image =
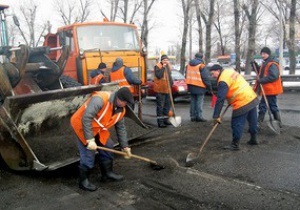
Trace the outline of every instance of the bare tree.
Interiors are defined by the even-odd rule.
[[[229,22],[228,24],[228,20],[226,23],[226,13],[224,10],[228,4],[228,2],[223,0],[216,2],[215,16],[215,20],[213,23],[216,29],[219,36],[220,50],[219,54],[224,55],[226,54],[226,46],[231,39],[231,30],[228,30]]]
[[[211,54],[211,45],[212,47],[211,40],[211,33],[213,21],[214,15],[214,8],[215,0],[211,0],[210,2],[209,0],[209,7],[207,16],[206,17],[203,11],[201,14],[201,16],[205,24],[206,28],[206,36],[205,41],[206,39],[205,52],[205,60],[207,64],[210,60]]]
[[[249,22],[248,33],[249,33],[248,44],[248,49],[246,59],[246,63],[245,74],[250,74],[251,72],[251,67],[250,63],[252,60],[254,55],[255,49],[255,40],[257,24],[257,19],[258,7],[259,3],[258,0],[254,0],[252,1],[251,2],[251,8],[249,8],[249,6],[245,4],[242,7],[245,12]]]
[[[240,72],[241,68],[240,63],[241,65],[241,50],[240,45],[241,33],[242,31],[240,27],[241,12],[240,9],[240,1],[238,0],[234,0],[234,19],[235,27],[234,25],[235,31],[235,44],[236,62],[236,71]]]
[[[198,41],[199,51],[202,52],[203,52],[203,32],[202,28],[201,15],[200,3],[199,0],[194,0],[195,2],[196,17],[198,26],[198,37],[199,37]]]
[[[141,7],[143,3],[143,0],[122,0],[123,5],[121,5],[119,4],[120,17],[123,21],[125,23],[130,22],[128,23],[133,23],[133,21],[137,12],[138,12]],[[129,11],[131,14],[128,22]],[[131,8],[130,6],[131,4]]]
[[[180,62],[180,72],[183,73],[184,73],[186,58],[185,59],[186,49],[187,39],[188,27],[190,15],[190,11],[192,4],[193,0],[181,0],[182,5],[183,17],[183,26],[182,41],[181,45]]]
[[[69,25],[76,22],[83,22],[87,20],[90,14],[90,8],[92,4],[92,0],[79,0],[79,4],[77,4],[75,0],[71,1],[65,1],[55,0],[55,1],[54,5],[56,9],[62,20],[63,24],[68,25]]]
[[[16,22],[22,37],[23,37],[25,44],[29,46],[34,47],[38,45],[41,38],[46,28],[46,23],[41,26],[36,23],[36,16],[38,9],[38,5],[35,1],[30,1],[29,4],[25,4],[20,5],[20,14],[21,12],[20,18],[25,21],[26,25],[21,27],[17,15],[14,15],[15,22]],[[38,38],[36,42],[36,36],[38,33]]]
[[[288,12],[289,4],[287,1],[288,0],[272,0],[270,1],[260,1],[261,4],[275,17],[278,22],[281,20],[280,15],[281,12],[283,14],[282,24],[283,28],[284,35],[283,33],[284,40],[283,38],[283,47],[285,48],[287,38],[286,31],[286,24],[289,20],[289,16]],[[280,9],[281,11],[280,13],[279,11]],[[280,3],[278,2],[280,1]],[[274,27],[273,25],[272,27]]]
[[[148,26],[148,16],[155,1],[156,0],[151,0],[149,4],[148,5],[148,0],[143,0],[143,22],[141,28],[141,39],[144,44],[147,50],[148,48],[148,36],[150,28]]]
[[[110,5],[111,3],[110,10],[110,19],[111,21],[115,21],[117,14],[118,10],[119,0],[110,0]],[[101,9],[102,14],[104,14],[104,13]]]

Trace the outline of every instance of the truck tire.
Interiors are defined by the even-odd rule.
[[[77,87],[82,86],[82,84],[78,82],[74,79],[70,77],[65,75],[61,75],[60,77],[60,81],[63,87],[64,88]]]

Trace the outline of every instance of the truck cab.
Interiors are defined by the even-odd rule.
[[[58,28],[57,33],[55,34],[48,34],[45,38],[44,46],[57,47],[62,45],[66,45],[70,46],[70,54],[63,72],[62,74],[72,78],[83,85],[89,85],[89,74],[97,68],[100,62],[106,63],[108,71],[105,73],[104,77],[109,77],[109,73],[116,58],[120,57],[124,60],[124,65],[130,68],[135,76],[141,80],[143,85],[146,83],[146,73],[145,54],[142,49],[142,45],[138,35],[137,28],[134,24],[119,23],[107,21],[100,22],[94,22],[76,23]],[[59,52],[53,52],[50,56],[51,59],[56,60],[59,56]],[[134,96],[138,96],[138,89],[136,86]]]

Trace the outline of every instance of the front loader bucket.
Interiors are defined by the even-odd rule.
[[[0,153],[3,159],[9,167],[14,170],[52,170],[72,163],[78,161],[78,156],[77,141],[70,124],[70,117],[83,103],[92,92],[101,90],[102,86],[85,86],[37,93],[15,96],[7,96],[0,108]]]

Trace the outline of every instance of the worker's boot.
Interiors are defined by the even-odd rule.
[[[261,130],[262,128],[263,123],[265,115],[265,113],[263,113],[259,112],[258,119],[257,118],[258,123],[257,127],[258,125],[258,130]]]
[[[100,164],[101,176],[101,180],[102,182],[111,181],[119,181],[123,180],[123,176],[121,175],[119,175],[113,172],[113,161],[111,160],[104,160],[106,161],[101,161]]]
[[[82,190],[93,191],[97,190],[97,187],[90,182],[89,179],[89,169],[85,168],[81,166],[79,166],[79,188],[84,189]]]
[[[279,125],[281,129],[282,128],[281,117],[280,112],[277,112],[273,113],[273,115],[275,120],[279,121]]]
[[[165,124],[163,119],[159,119],[158,121],[157,119],[158,127],[163,128],[167,127],[167,125]]]
[[[250,139],[247,143],[247,144],[252,145],[258,145],[257,136],[257,134],[251,134],[251,138]]]
[[[233,142],[229,145],[222,148],[226,150],[236,151],[240,149],[239,147],[239,143],[237,142],[231,141]]]

